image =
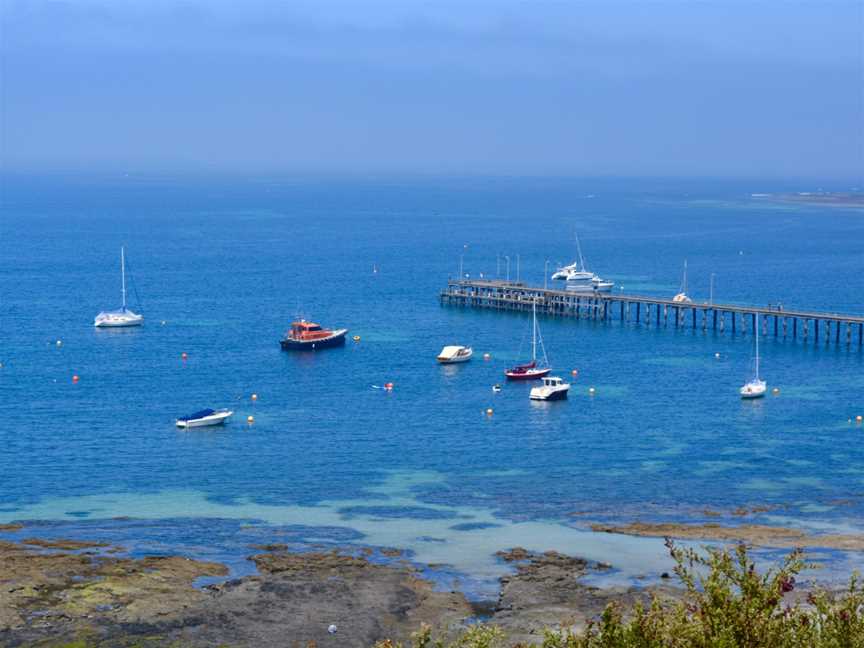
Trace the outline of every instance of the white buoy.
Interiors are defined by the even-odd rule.
[[[62,340],[59,340],[59,338],[56,342],[56,346],[59,347],[63,345]]]
[[[719,359],[721,356],[722,355],[718,352],[717,351],[714,355],[715,358]]]
[[[336,633],[338,629],[336,625],[331,623],[328,627],[328,633],[331,634],[336,634]]]

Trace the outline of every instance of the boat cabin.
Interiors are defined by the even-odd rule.
[[[303,320],[292,322],[288,337],[297,340],[312,340],[327,337],[331,334],[331,331],[325,330],[317,323],[309,322]]]
[[[542,379],[544,387],[555,387],[562,386],[564,383],[563,379],[559,377],[545,377]]]

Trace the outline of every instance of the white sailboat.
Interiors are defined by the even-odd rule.
[[[684,265],[684,270],[682,282],[681,287],[679,293],[674,296],[672,301],[678,303],[692,303],[691,298],[687,294],[687,261],[685,258]]]
[[[121,270],[122,304],[121,309],[114,311],[104,311],[99,313],[94,320],[94,326],[101,328],[123,327],[140,326],[143,322],[143,315],[138,314],[127,308],[126,297],[125,256],[125,249],[121,246]]]
[[[767,383],[760,378],[759,371],[760,366],[759,351],[759,329],[758,324],[756,327],[755,356],[755,373],[753,378],[741,387],[739,391],[742,399],[754,399],[763,397],[767,391]]]

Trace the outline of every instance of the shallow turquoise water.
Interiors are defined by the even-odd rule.
[[[439,307],[437,293],[458,270],[463,244],[465,273],[495,275],[497,255],[508,255],[523,279],[542,284],[544,261],[572,261],[576,227],[591,268],[631,290],[655,295],[676,293],[685,256],[689,262],[690,294],[706,300],[710,273],[715,273],[715,300],[861,313],[864,294],[864,215],[860,211],[753,203],[750,192],[810,189],[792,184],[600,180],[332,180],[7,177],[0,232],[0,444],[0,521],[42,520],[44,533],[133,536],[127,517],[151,522],[131,527],[148,548],[242,556],[249,525],[304,541],[369,543],[407,548],[423,562],[447,563],[459,574],[481,579],[499,570],[493,551],[513,544],[580,554],[637,573],[662,564],[660,542],[587,533],[587,519],[700,519],[705,508],[728,510],[741,505],[783,504],[784,521],[816,530],[864,528],[864,429],[848,420],[864,410],[863,350],[769,338],[762,344],[765,376],[782,394],[749,404],[736,398],[751,356],[751,338],[626,324],[542,318],[542,333],[553,365],[560,371],[580,370],[569,403],[529,403],[526,385],[507,385],[499,395],[491,391],[506,364],[516,359],[531,322],[524,315]],[[327,353],[296,355],[280,352],[277,340],[297,311],[328,324],[348,326],[362,341]],[[118,249],[124,242],[147,324],[132,331],[94,331],[92,317],[119,302]],[[231,406],[238,412],[225,429],[185,432],[173,428],[173,417],[207,406]],[[447,343],[473,344],[477,354],[468,366],[438,367],[433,357]],[[392,394],[372,387],[394,381]]]

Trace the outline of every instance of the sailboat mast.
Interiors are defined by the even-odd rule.
[[[578,234],[574,232],[574,234],[577,246],[577,250],[579,261],[580,271],[585,271],[584,259],[581,250],[581,246],[578,238]]]
[[[756,376],[756,380],[759,380],[759,322],[757,322],[756,329],[756,347],[755,362]],[[758,316],[757,314],[757,318],[762,319]]]
[[[125,251],[123,246],[121,246],[121,271],[122,293],[122,308],[125,312],[126,308],[126,296],[125,273]]]
[[[682,293],[686,294],[687,290],[687,261],[685,258],[684,263],[684,271],[683,278]]]
[[[533,320],[532,337],[532,362],[536,362],[536,345],[537,333],[536,310],[536,300],[532,304],[532,316]]]

